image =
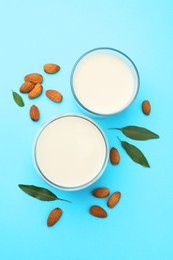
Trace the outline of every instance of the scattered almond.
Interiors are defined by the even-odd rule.
[[[53,90],[47,90],[46,92],[46,96],[50,99],[55,102],[59,102],[57,103],[61,102],[63,97],[62,97],[61,93],[57,92],[59,91]]]
[[[92,193],[95,197],[101,198],[105,198],[106,197],[110,194],[110,190],[108,188],[102,187],[104,188],[99,188],[95,189]]]
[[[47,220],[47,224],[48,226],[52,226],[59,220],[62,215],[62,210],[59,208],[55,208],[55,209],[51,211],[49,215]]]
[[[37,73],[31,73],[33,74],[29,74],[24,77],[24,80],[27,81],[33,82],[34,84],[41,83],[42,83],[43,79],[42,75]]]
[[[41,84],[39,83],[37,83],[33,89],[29,92],[28,97],[31,99],[35,98],[41,95],[43,88]]]
[[[142,110],[145,115],[149,115],[151,111],[151,106],[149,101],[148,100],[144,100],[146,101],[143,101],[142,106]]]
[[[91,208],[90,206],[90,211],[89,211],[91,215],[96,216],[94,217],[105,218],[107,217],[107,213],[102,207],[98,206],[92,206]]]
[[[39,110],[37,106],[33,105],[32,105],[30,109],[30,116],[33,121],[38,121],[40,116]]]
[[[59,71],[60,70],[60,66],[56,64],[45,64],[44,67],[43,66],[45,72],[49,74],[53,74]]]
[[[34,87],[34,83],[29,81],[27,81],[23,83],[20,88],[20,92],[23,93],[29,93]]]
[[[119,201],[121,196],[121,193],[119,192],[114,192],[109,198],[107,204],[107,205],[109,208],[113,208]]]
[[[116,148],[112,147],[110,151],[110,160],[113,165],[114,165],[118,164],[120,160],[120,156],[118,150]]]

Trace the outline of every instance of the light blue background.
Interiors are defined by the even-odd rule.
[[[173,76],[173,4],[172,0],[134,1],[123,0],[63,1],[56,0],[18,1],[0,1],[0,122],[0,155],[1,161],[0,186],[0,260],[7,260],[21,259],[26,260],[44,259],[77,260],[100,259],[137,260],[173,260],[173,166],[172,132]],[[32,145],[36,132],[43,123],[54,116],[64,113],[79,113],[70,90],[70,74],[74,63],[83,53],[93,48],[102,46],[106,46],[118,49],[130,56],[138,68],[141,80],[140,90],[136,100],[126,111],[112,117],[103,119],[96,119],[107,135],[109,145],[117,147],[121,155],[121,163],[117,166],[113,166],[109,163],[105,172],[99,181],[90,187],[81,191],[71,192],[60,191],[52,188],[42,180],[35,170],[32,158]],[[161,136],[160,140],[151,140],[146,142],[128,141],[140,147],[151,164],[151,169],[146,169],[132,162],[122,149],[116,137],[117,133],[108,131],[108,127],[121,127],[128,125],[139,125],[149,128]],[[23,81],[23,76],[32,72],[42,73],[44,77],[43,89],[56,88],[65,96],[62,104],[56,104],[50,101],[43,95],[36,100],[29,100],[24,95],[25,107],[20,109],[13,101],[11,89],[17,91]],[[19,183],[36,185],[50,189],[60,197],[71,200],[72,204],[57,201],[48,203],[39,201],[23,193],[18,187]],[[119,190],[122,194],[122,199],[115,209],[107,209],[106,204],[106,199],[99,200],[91,196],[91,192],[95,187],[106,186],[110,188],[111,192]],[[51,229],[46,226],[47,215],[55,207],[62,207],[64,214],[60,221]],[[107,219],[96,219],[88,213],[89,207],[94,204],[102,205],[107,210],[109,215]],[[42,65],[49,62],[58,63],[62,69],[57,75],[47,75],[43,72]],[[40,121],[36,123],[31,121],[29,117],[29,109],[32,103],[40,107],[41,115]],[[149,117],[145,116],[141,111],[141,104],[144,99],[150,99],[153,111]],[[129,140],[119,133],[119,137],[124,140]]]

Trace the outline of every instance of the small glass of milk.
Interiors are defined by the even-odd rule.
[[[81,56],[74,66],[72,71],[71,78],[71,84],[72,92],[78,104],[87,111],[93,114],[100,116],[106,116],[115,114],[120,112],[127,108],[134,100],[138,92],[139,86],[139,74],[137,69],[135,65],[129,57],[123,53],[117,50],[110,48],[98,48],[90,51]]]
[[[109,151],[107,139],[101,129],[95,122],[88,118],[80,115],[63,115],[55,118],[46,123],[41,129],[38,134],[34,146],[34,161],[39,172],[44,180],[54,187],[64,190],[78,190],[87,187],[96,181],[102,174],[107,164]]]

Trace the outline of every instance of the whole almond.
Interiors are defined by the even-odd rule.
[[[33,121],[38,121],[40,116],[39,110],[37,106],[33,105],[32,105],[30,109],[30,116]]]
[[[118,164],[120,160],[120,156],[118,150],[116,148],[112,147],[110,151],[110,160],[113,165],[114,165]]]
[[[93,191],[92,193],[95,197],[99,198],[103,198],[107,197],[110,193],[110,190],[108,188],[102,187],[103,188],[98,188]]]
[[[61,102],[63,97],[62,97],[61,93],[57,92],[59,91],[53,90],[47,90],[46,92],[46,96],[50,99],[55,102],[59,102],[57,103]]]
[[[49,215],[47,220],[47,224],[48,226],[52,226],[59,220],[62,215],[62,210],[59,208],[55,208],[55,209],[51,211]]]
[[[107,205],[109,208],[113,208],[119,201],[121,196],[121,193],[119,192],[114,192],[109,198],[107,204]]]
[[[142,110],[145,115],[149,115],[151,111],[151,106],[149,101],[148,100],[144,100],[146,101],[143,101],[142,106]]]
[[[33,84],[42,83],[43,79],[42,75],[37,73],[33,73],[26,75],[24,78],[25,81],[29,81],[35,83]]]
[[[94,205],[96,206],[91,206],[90,209],[90,211],[89,211],[91,215],[96,216],[94,217],[105,218],[107,217],[107,213],[102,207],[98,206]]]
[[[49,74],[53,74],[59,71],[60,70],[60,66],[56,64],[45,64],[44,67],[43,66],[45,72]]]
[[[27,81],[23,83],[20,88],[20,92],[23,93],[29,93],[34,87],[35,86],[33,82]]]
[[[31,99],[35,98],[41,95],[43,88],[41,84],[39,83],[37,83],[33,89],[29,92],[28,97]]]

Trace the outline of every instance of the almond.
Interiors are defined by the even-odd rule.
[[[151,106],[149,101],[148,100],[144,100],[146,101],[143,101],[142,106],[142,110],[145,115],[149,115],[151,111]]]
[[[114,192],[109,198],[107,204],[107,205],[109,208],[113,208],[119,201],[121,196],[121,193],[119,192]]]
[[[95,189],[92,193],[95,197],[101,198],[105,198],[106,197],[110,194],[110,190],[108,188],[102,187],[104,188],[99,188]]]
[[[24,80],[27,81],[33,82],[34,84],[41,83],[42,83],[43,79],[42,75],[37,73],[31,73],[33,74],[29,74],[24,77]]]
[[[89,211],[91,215],[96,216],[94,217],[105,218],[107,217],[107,213],[102,207],[98,206],[92,206],[91,208],[90,206],[90,211]]]
[[[61,93],[57,92],[59,91],[53,90],[47,90],[46,92],[46,96],[50,99],[55,102],[59,102],[57,103],[61,102],[63,97],[62,97]]]
[[[120,156],[118,150],[116,148],[112,147],[110,151],[110,160],[113,165],[114,165],[118,164],[120,160]]]
[[[37,97],[41,95],[43,88],[41,84],[39,83],[37,83],[33,89],[33,90],[30,91],[28,95],[29,98],[32,99]]]
[[[60,66],[56,64],[45,64],[44,67],[43,66],[45,72],[49,74],[53,74],[59,71],[60,70]]]
[[[55,208],[55,209],[51,211],[49,215],[47,220],[47,224],[48,226],[52,226],[59,220],[62,215],[62,210],[59,208]]]
[[[20,92],[25,93],[29,93],[34,87],[34,83],[29,81],[27,81],[23,83],[20,88]]]
[[[39,110],[37,106],[33,105],[32,105],[30,109],[30,116],[33,121],[38,121],[40,116]]]

